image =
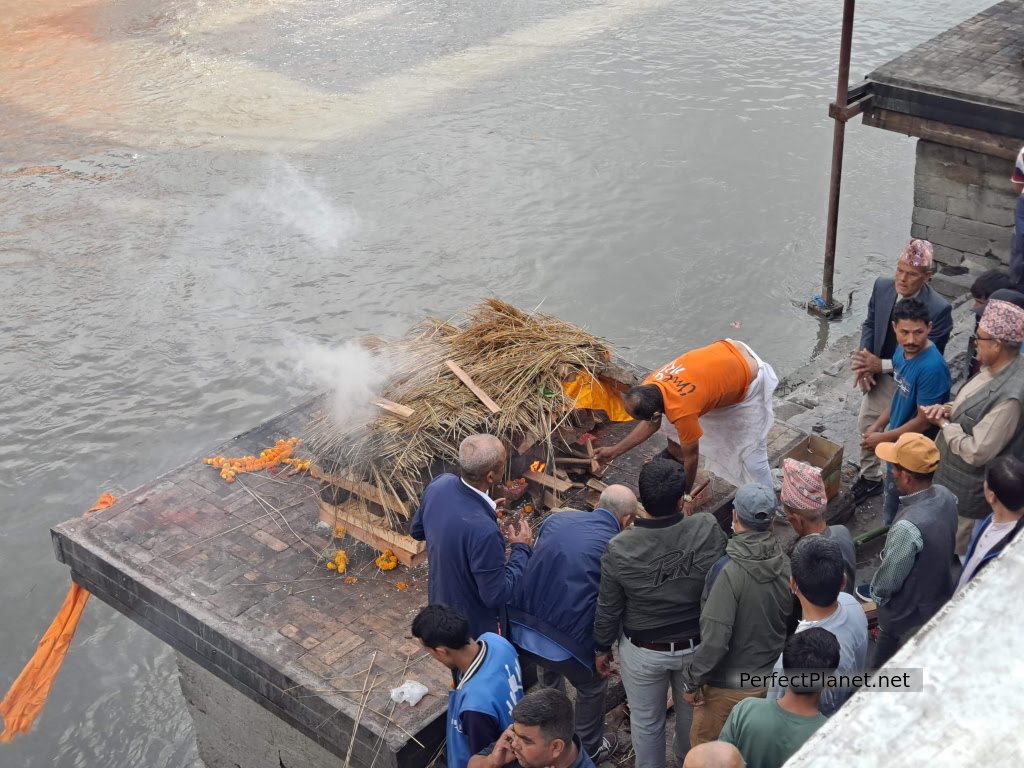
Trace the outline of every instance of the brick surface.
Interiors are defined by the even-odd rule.
[[[880,67],[869,75],[868,80],[967,100],[1015,111],[1024,111],[1024,71],[1020,65],[1024,53],[1024,4],[1019,0],[1004,0],[963,23],[944,32]]]

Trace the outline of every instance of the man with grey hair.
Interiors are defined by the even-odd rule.
[[[425,490],[410,529],[413,538],[426,541],[428,556],[428,603],[447,605],[467,617],[472,638],[487,632],[505,631],[505,609],[531,555],[532,532],[525,520],[509,528],[507,537],[512,549],[506,563],[505,553],[506,541],[497,522],[497,503],[489,494],[491,487],[502,481],[505,473],[506,449],[498,438],[484,434],[476,434],[463,439],[459,450],[460,476],[446,473],[434,478]]]
[[[593,513],[570,510],[556,512],[546,519],[538,531],[536,548],[509,606],[510,639],[518,649],[523,664],[534,663],[538,669],[538,680],[542,686],[563,689],[566,677],[576,690],[575,727],[586,753],[597,763],[610,757],[616,746],[615,736],[603,734],[604,707],[608,685],[608,679],[594,669],[593,628],[600,581],[601,559],[609,540],[631,524],[637,512],[637,499],[630,489],[622,485],[611,485],[602,494]]]

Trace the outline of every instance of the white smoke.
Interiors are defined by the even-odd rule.
[[[390,368],[386,357],[376,353],[355,342],[349,342],[333,347],[303,340],[296,343],[291,349],[294,371],[299,378],[326,392],[331,414],[339,431],[346,431],[365,425],[378,415],[379,409],[372,403],[382,392],[387,381]]]

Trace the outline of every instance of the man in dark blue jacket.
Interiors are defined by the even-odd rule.
[[[459,451],[460,477],[446,473],[436,478],[428,485],[411,525],[412,538],[426,541],[428,556],[428,603],[448,605],[467,618],[472,638],[487,632],[504,632],[505,609],[531,555],[532,532],[524,520],[508,530],[511,553],[506,563],[505,540],[497,523],[496,502],[487,494],[490,488],[504,479],[506,452],[500,440],[492,435],[478,434],[463,439]]]
[[[610,539],[630,525],[637,512],[637,499],[630,489],[621,485],[611,485],[602,494],[594,512],[564,511],[550,515],[539,529],[534,553],[509,605],[509,637],[519,651],[522,663],[536,663],[541,686],[564,690],[564,678],[568,678],[577,693],[575,708],[575,729],[587,754],[597,763],[611,756],[616,742],[603,734],[604,707],[609,681],[594,670],[593,626],[600,583],[601,557]]]
[[[896,303],[915,297],[927,306],[931,326],[929,338],[940,353],[944,352],[952,330],[951,304],[928,285],[934,266],[933,247],[928,241],[915,239],[910,241],[899,257],[894,278],[878,278],[873,287],[862,331],[859,351],[854,355],[852,366],[856,385],[864,393],[858,418],[859,432],[863,435],[891,403],[896,387],[893,375],[892,357],[897,347],[892,320]],[[855,505],[883,492],[883,474],[881,465],[872,448],[862,448],[860,460],[860,477],[851,489]]]

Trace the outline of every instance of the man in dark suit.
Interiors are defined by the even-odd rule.
[[[468,619],[471,636],[475,638],[485,632],[507,632],[505,625],[506,607],[532,553],[532,532],[526,520],[508,528],[508,538],[512,550],[507,561],[505,555],[506,541],[497,522],[496,503],[488,494],[489,488],[502,481],[505,471],[506,451],[500,439],[490,435],[478,434],[464,438],[459,449],[460,477],[447,473],[434,478],[425,491],[411,525],[412,538],[426,541],[428,556],[428,603],[448,605]]]
[[[878,278],[874,285],[863,325],[859,352],[854,355],[853,364],[856,385],[864,393],[858,419],[859,432],[863,435],[890,404],[896,388],[892,373],[892,356],[897,346],[892,317],[896,304],[905,299],[916,298],[927,306],[932,327],[929,338],[942,354],[949,339],[952,328],[951,304],[927,285],[933,270],[933,247],[927,240],[912,239],[900,255],[894,278]],[[852,490],[855,503],[859,505],[872,496],[883,493],[882,466],[872,449],[862,449],[860,461],[860,475]]]

